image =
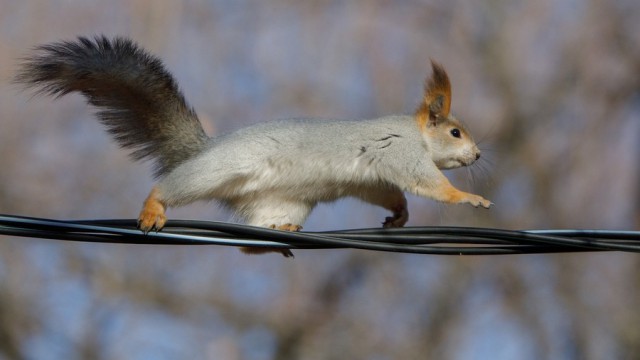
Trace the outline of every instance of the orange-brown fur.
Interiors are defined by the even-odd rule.
[[[437,117],[447,118],[449,114],[451,105],[451,86],[448,75],[442,66],[432,60],[433,75],[425,82],[425,93],[422,101],[416,112],[416,119],[421,130],[425,130],[430,120],[433,120]],[[436,106],[440,98],[442,102],[442,106]]]
[[[155,186],[149,194],[144,203],[138,219],[138,227],[146,233],[153,230],[160,231],[164,226],[167,219],[165,213],[166,206],[160,199],[159,190]]]
[[[481,197],[481,196],[459,190],[452,185],[447,178],[443,175],[435,186],[428,187],[417,186],[415,192],[419,195],[432,198],[438,201],[450,204],[468,203],[475,207],[481,206],[487,208],[489,208],[492,204],[491,202]]]
[[[442,195],[441,201],[452,204],[458,203],[465,199],[470,194],[457,189],[450,183],[447,181],[442,183],[439,187],[437,191],[439,191]]]

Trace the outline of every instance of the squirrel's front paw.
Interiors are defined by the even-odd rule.
[[[475,207],[479,207],[480,206],[487,209],[489,208],[494,204],[490,201],[478,195],[472,194],[468,194],[468,196],[462,201],[470,204]]]

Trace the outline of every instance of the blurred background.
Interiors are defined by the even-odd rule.
[[[270,119],[304,116],[354,119],[413,112],[420,99],[424,78],[430,74],[429,57],[443,63],[453,83],[453,113],[470,127],[484,155],[472,168],[446,172],[456,187],[483,195],[497,204],[490,210],[445,205],[409,196],[410,225],[482,226],[511,229],[588,228],[640,230],[640,3],[632,0],[446,1],[216,1],[210,0],[0,1],[0,213],[63,219],[135,218],[152,182],[148,164],[133,163],[106,135],[81,97],[75,94],[56,101],[26,93],[10,82],[20,59],[38,44],[94,34],[127,35],[163,60],[198,113],[208,133],[214,135]],[[4,236],[0,238],[0,359],[543,359],[636,359],[640,353],[640,256],[621,253],[455,257],[408,255],[350,250],[295,251],[294,261],[278,255],[248,256],[228,247],[146,246],[69,243]],[[309,231],[378,227],[387,213],[350,199],[316,208],[304,229]],[[210,203],[169,210],[169,218],[227,221],[230,214]]]

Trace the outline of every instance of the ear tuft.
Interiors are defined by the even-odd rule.
[[[451,103],[451,87],[448,75],[442,66],[431,59],[432,71],[432,75],[425,83],[425,93],[421,104],[416,113],[417,120],[421,125],[425,125],[430,121],[434,121],[439,117],[445,118],[449,115]]]

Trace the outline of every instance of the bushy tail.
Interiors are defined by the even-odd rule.
[[[154,159],[154,175],[159,178],[185,160],[200,152],[205,145],[207,137],[193,109],[187,104],[174,79],[159,59],[149,54],[127,38],[115,38],[111,40],[103,36],[98,36],[92,39],[81,37],[74,41],[53,43],[38,47],[33,55],[25,59],[14,81],[36,89],[38,93],[59,97],[75,91],[82,93],[90,104],[98,108],[97,117],[108,129],[120,146],[132,150],[131,155],[136,160],[147,158]]]

